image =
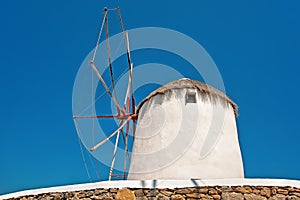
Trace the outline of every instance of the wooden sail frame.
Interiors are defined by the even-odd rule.
[[[137,118],[135,101],[133,89],[132,85],[133,79],[133,65],[131,61],[129,39],[128,32],[125,30],[119,6],[116,8],[109,9],[105,7],[104,10],[104,15],[101,27],[93,54],[92,58],[89,64],[93,71],[93,72],[98,78],[102,84],[102,85],[113,102],[117,110],[117,115],[100,115],[90,116],[84,115],[80,116],[73,116],[74,119],[82,118],[91,119],[117,119],[119,123],[118,128],[106,138],[95,145],[88,151],[93,152],[100,147],[116,135],[116,141],[114,145],[114,149],[109,174],[109,181],[113,177],[122,178],[125,180],[127,175],[126,172],[127,166],[126,157],[130,158],[128,150],[128,142],[130,126],[130,121],[133,121],[132,125],[133,127],[133,138],[135,132],[136,122]],[[114,80],[113,69],[111,59],[109,38],[108,21],[108,11],[117,11],[125,47],[126,47],[126,51],[128,66],[129,73],[128,78],[128,85],[126,91],[126,95],[124,101],[123,106],[121,106],[117,98]],[[108,85],[104,80],[97,68],[94,62],[97,52],[100,41],[101,35],[105,25],[105,30],[107,53],[109,64],[110,76],[112,88],[112,92],[109,88]],[[113,172],[117,151],[119,140],[120,133],[123,134],[125,150],[124,161],[124,169],[123,174],[114,174]]]

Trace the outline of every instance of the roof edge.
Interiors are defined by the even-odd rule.
[[[226,94],[219,90],[205,83],[200,82],[196,80],[192,80],[187,78],[183,78],[183,79],[176,80],[168,83],[155,90],[152,92],[145,98],[141,101],[137,108],[137,114],[139,111],[144,103],[151,99],[153,97],[159,94],[164,94],[169,91],[173,89],[189,88],[193,88],[198,90],[201,94],[206,95],[212,97],[217,97],[223,99],[225,99],[227,103],[231,105],[234,111],[235,116],[237,117],[238,115],[238,108],[237,104],[226,95]]]

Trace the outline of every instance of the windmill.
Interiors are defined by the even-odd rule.
[[[128,32],[125,30],[119,8],[110,9],[104,8],[104,16],[98,38],[92,57],[89,62],[88,67],[92,75],[92,82],[96,81],[93,76],[99,81],[115,107],[115,113],[111,115],[97,114],[94,109],[95,101],[95,94],[88,96],[80,95],[84,98],[91,99],[90,105],[81,107],[80,112],[76,112],[73,117],[79,137],[83,128],[92,135],[88,140],[81,139],[89,152],[95,156],[102,157],[106,155],[112,155],[107,163],[110,162],[109,181],[114,177],[140,180],[153,179],[167,179],[240,178],[244,177],[242,158],[239,145],[235,118],[237,114],[237,105],[222,92],[211,86],[194,80],[186,79],[175,80],[155,90],[136,107],[133,89],[133,66],[130,55],[130,49]],[[111,58],[111,53],[108,26],[108,11],[116,11],[118,15],[126,54],[128,77],[127,87],[125,91],[116,91],[115,82]],[[99,70],[101,66],[95,63],[101,35],[105,25],[105,42],[107,53],[110,80],[111,84],[107,83]],[[117,122],[117,126],[108,134],[104,134],[105,138],[97,137],[104,130],[96,129],[95,120],[106,120],[112,119]],[[121,142],[123,140],[123,172],[118,174],[114,173],[116,164],[118,152]],[[117,93],[124,92],[125,96],[121,106]],[[129,153],[130,143],[130,137],[133,141],[132,154]],[[114,143],[114,147],[109,150],[104,145]],[[85,114],[84,110],[91,110]],[[90,84],[93,90],[94,84]],[[89,123],[85,126],[81,124]]]

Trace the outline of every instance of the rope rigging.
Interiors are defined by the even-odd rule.
[[[122,17],[121,14],[120,9],[118,6],[117,11],[119,18],[120,25],[122,32],[123,37],[124,39],[124,43],[126,48],[127,58],[129,70],[130,70],[131,66],[130,52],[129,48],[129,44],[127,38],[125,34],[125,29],[123,23]]]

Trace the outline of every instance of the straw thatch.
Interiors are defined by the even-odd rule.
[[[137,114],[143,105],[143,104],[154,96],[160,94],[164,94],[174,89],[189,88],[193,88],[198,90],[202,95],[207,96],[214,100],[218,99],[222,99],[226,101],[229,105],[231,105],[234,111],[235,116],[239,115],[238,114],[238,107],[229,97],[219,90],[207,84],[198,81],[185,78],[181,79],[170,82],[163,86],[157,89],[151,93],[144,99],[141,102],[137,108]]]

